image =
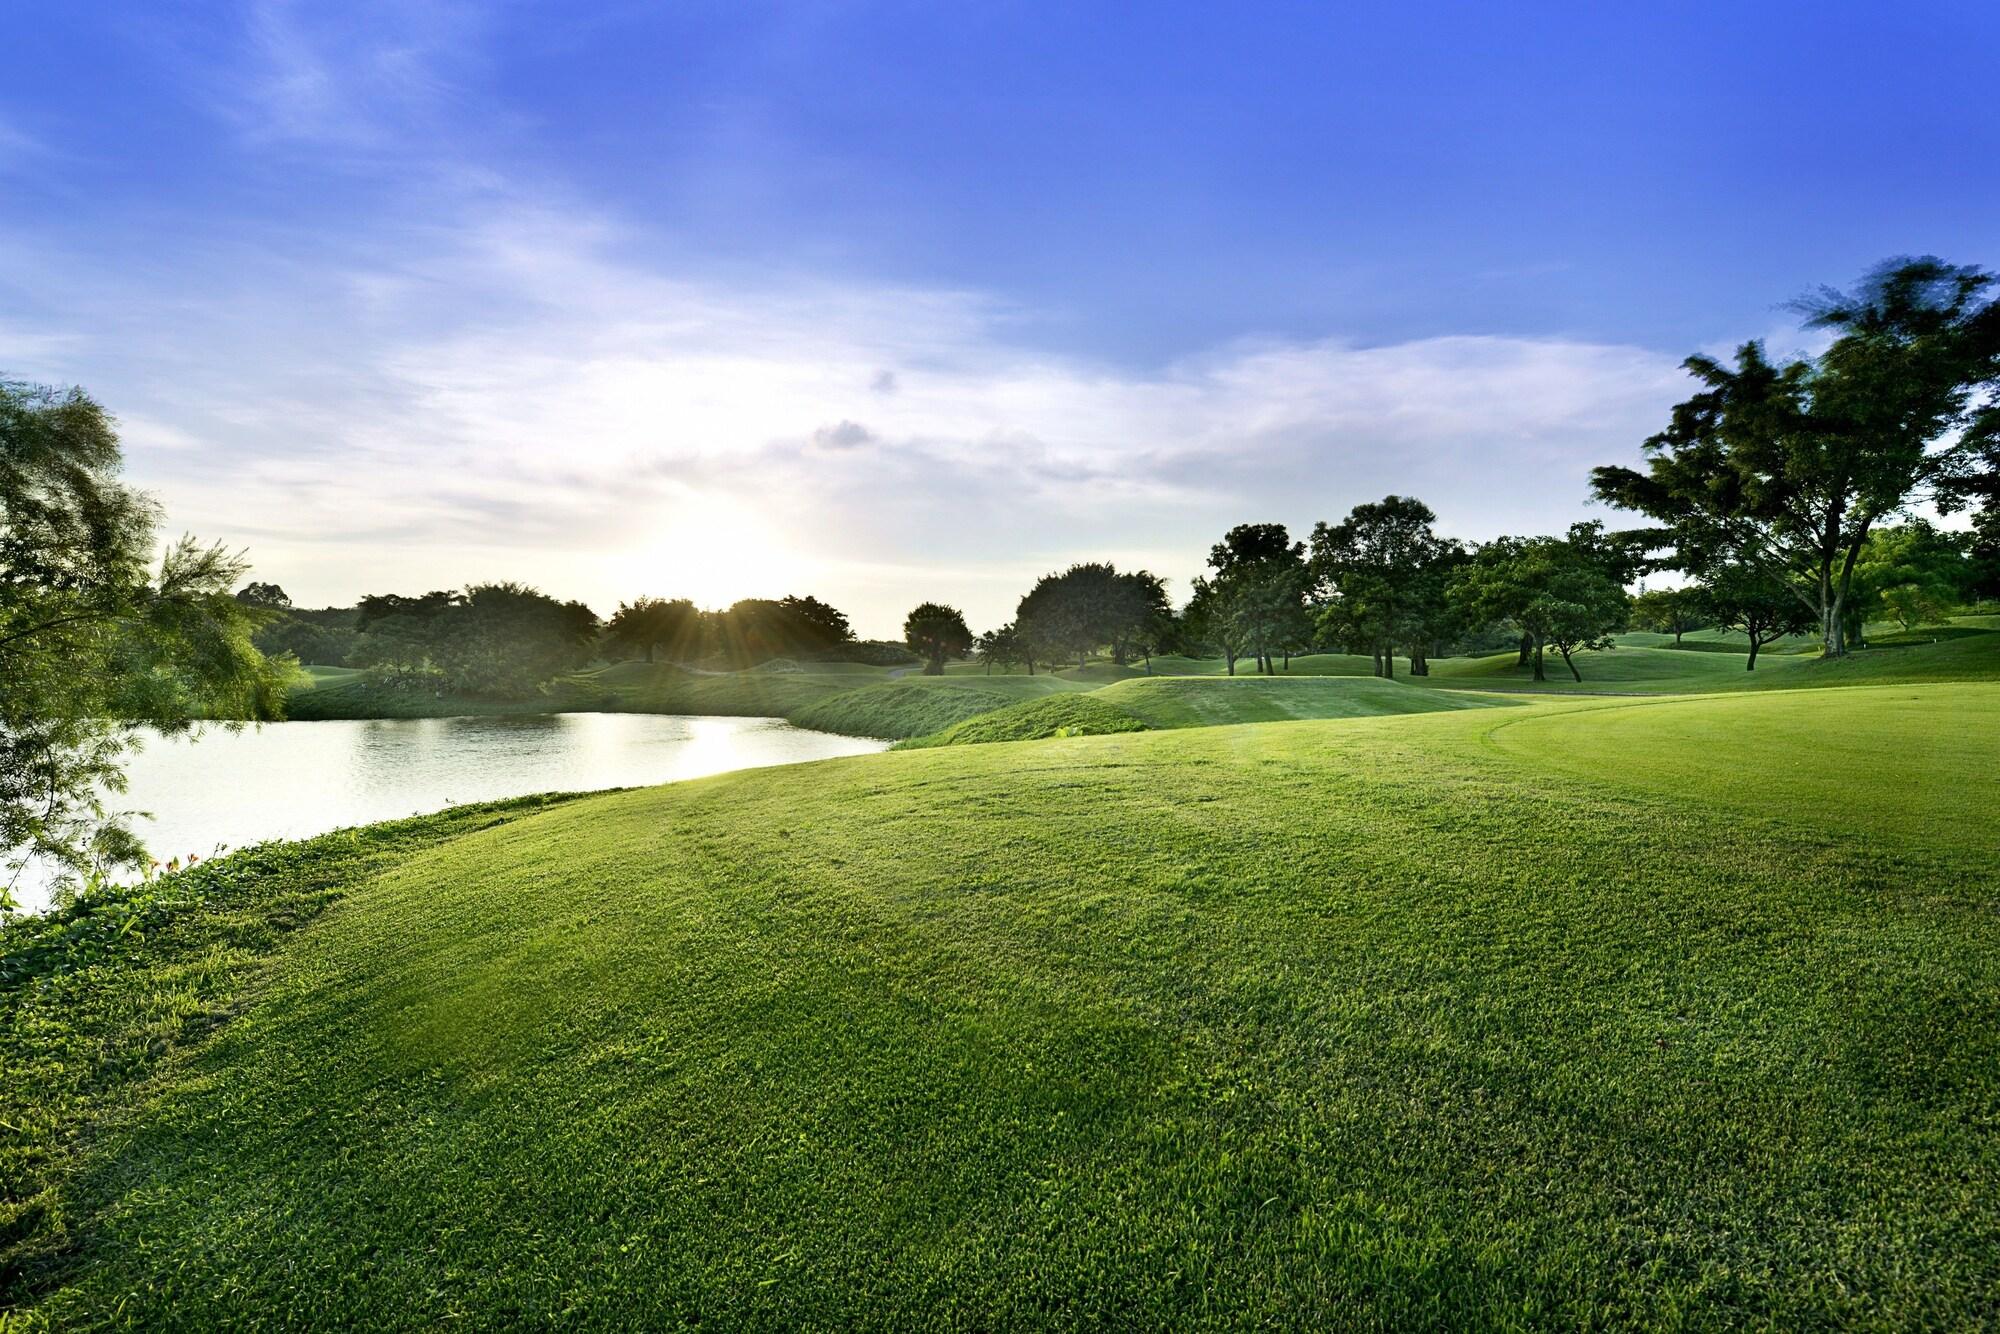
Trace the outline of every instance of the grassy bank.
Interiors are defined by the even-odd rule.
[[[213,1030],[108,1091],[49,1205],[65,1224],[7,1295],[55,1323],[202,1328],[248,1320],[419,1328],[444,1323],[750,1327],[1729,1325],[1977,1326],[2000,1284],[2000,926],[1992,779],[2000,764],[2000,686],[1973,684],[1663,701],[1521,700],[1508,707],[943,748],[749,773],[580,801],[438,842],[381,868],[276,950]]]

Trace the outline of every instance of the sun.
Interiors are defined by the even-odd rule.
[[[810,592],[800,582],[810,566],[776,527],[747,506],[723,497],[691,495],[660,511],[651,531],[620,565],[621,583],[642,595],[667,598],[686,597],[705,608],[720,608],[746,597],[771,597]]]

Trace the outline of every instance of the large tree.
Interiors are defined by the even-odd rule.
[[[942,675],[946,659],[962,656],[971,648],[973,638],[959,609],[927,601],[913,609],[906,618],[903,637],[909,648],[925,660],[924,675]]]
[[[446,684],[455,690],[482,697],[510,699],[529,697],[558,675],[581,666],[593,657],[599,620],[583,603],[561,601],[515,581],[468,586],[462,599],[443,614],[441,632],[434,642],[434,661]]]
[[[1946,493],[1973,467],[1989,420],[1982,395],[2000,378],[2000,312],[1988,290],[1995,280],[1983,271],[1927,258],[1889,262],[1868,275],[1853,293],[1825,291],[1798,304],[1811,328],[1834,335],[1818,357],[1773,363],[1757,341],[1742,345],[1733,365],[1699,354],[1684,363],[1703,388],[1674,409],[1668,427],[1645,443],[1647,468],[1598,467],[1592,483],[1599,498],[1656,519],[1671,565],[1699,578],[1718,563],[1751,564],[1790,590],[1815,613],[1826,655],[1838,656],[1848,649],[1846,608],[1855,564],[1871,530],[1923,494]]]
[[[1108,648],[1121,665],[1144,647],[1143,640],[1156,618],[1170,610],[1163,581],[1146,571],[1121,572],[1107,562],[1090,562],[1074,565],[1059,574],[1044,575],[1018,604],[1015,621],[1020,633],[1047,657],[1073,657],[1081,668],[1092,652]]]
[[[642,596],[629,603],[622,603],[606,625],[607,638],[612,647],[625,652],[638,651],[648,663],[654,662],[656,652],[664,651],[668,661],[683,662],[699,656],[704,634],[704,618],[693,602],[685,598],[663,599]]]
[[[1251,656],[1262,674],[1274,672],[1273,655],[1283,655],[1288,668],[1290,655],[1307,647],[1314,631],[1305,599],[1310,581],[1304,543],[1293,541],[1282,523],[1238,524],[1211,548],[1208,564],[1212,574],[1196,583],[1190,607],[1208,640],[1223,651],[1231,676],[1239,656]]]
[[[1408,650],[1414,674],[1427,674],[1428,651],[1440,627],[1445,581],[1435,576],[1463,555],[1457,544],[1434,533],[1435,513],[1418,499],[1391,494],[1381,501],[1357,506],[1338,525],[1316,524],[1311,537],[1309,566],[1322,607],[1321,630],[1372,654],[1376,676],[1393,677],[1397,648]]]
[[[1453,579],[1452,594],[1473,620],[1507,622],[1528,640],[1533,680],[1545,681],[1544,649],[1554,647],[1579,683],[1583,679],[1573,655],[1580,650],[1610,648],[1613,634],[1626,623],[1628,601],[1621,585],[1621,547],[1604,534],[1599,524],[1575,524],[1565,537],[1500,538],[1477,549]]]
[[[973,653],[984,664],[989,675],[995,665],[1010,669],[1015,665],[1026,662],[1030,676],[1033,672],[1032,652],[1012,621],[976,637]]]
[[[20,875],[37,858],[80,878],[144,864],[143,845],[112,801],[123,788],[122,759],[143,728],[175,735],[201,720],[276,718],[295,667],[257,652],[250,635],[271,612],[230,595],[247,566],[238,556],[182,538],[155,561],[156,509],[146,496],[120,483],[121,453],[112,420],[83,392],[0,382],[0,857],[5,857],[0,907],[11,906]]]

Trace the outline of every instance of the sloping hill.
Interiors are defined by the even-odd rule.
[[[1350,718],[1489,706],[1505,702],[1488,697],[1429,690],[1403,682],[1370,677],[1329,676],[1292,678],[1278,677],[1141,678],[1103,687],[1095,697],[1120,708],[1154,729],[1305,719]]]
[[[46,1209],[68,1238],[4,1291],[57,1326],[357,1325],[992,1327],[1023,1321],[1136,1327],[1979,1326],[1990,1313],[2000,1244],[2000,935],[1990,793],[1959,780],[2000,770],[1994,685],[1919,690],[1883,734],[1958,732],[1949,747],[1887,746],[1847,785],[1811,788],[1714,778],[1724,768],[1809,761],[1826,736],[1871,726],[1882,691],[1802,694],[1745,732],[1760,700],[1524,701],[1512,708],[948,748],[754,772],[576,802],[402,855],[285,943],[254,986],[205,998],[180,1050],[92,1133]],[[100,937],[132,970],[95,965],[68,985],[68,1013],[112,1014],[98,988],[126,988],[143,1026],[198,976],[180,955],[148,971],[145,928]],[[1935,819],[1869,799],[1882,784],[1940,794]],[[1650,768],[1590,732],[1642,726]]]

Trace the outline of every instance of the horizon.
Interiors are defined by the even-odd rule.
[[[1586,504],[1588,466],[1630,461],[1688,388],[1679,361],[1756,337],[1803,347],[1785,301],[1904,253],[1991,264],[2000,190],[1961,171],[2000,150],[2000,111],[1966,112],[2000,15],[1968,5],[1738,13],[1716,5],[1663,17],[1562,6],[1521,16],[1469,6],[1366,18],[1279,7],[1251,26],[1186,5],[1148,24],[1026,6],[969,18],[872,5],[822,14],[715,7],[548,22],[524,6],[369,7],[332,21],[268,3],[214,6],[172,23],[135,4],[45,17],[45,40],[0,57],[0,241],[8,250],[0,373],[86,388],[121,420],[131,479],[159,496],[169,528],[238,548],[302,607],[514,578],[603,612],[642,594],[723,606],[740,598],[814,594],[848,613],[860,638],[891,638],[912,602],[951,601],[979,628],[998,624],[1036,576],[1093,558],[1153,569],[1182,601],[1209,545],[1235,522],[1282,521],[1297,535],[1391,491],[1424,499],[1455,538],[1552,531],[1609,511]]]

